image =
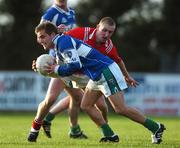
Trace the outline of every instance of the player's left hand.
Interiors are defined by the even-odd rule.
[[[45,66],[45,70],[48,74],[49,76],[53,77],[57,77],[58,76],[55,72],[56,65],[57,66],[59,65],[55,63],[53,64],[49,64]]]
[[[125,77],[126,83],[130,86],[135,87],[139,85],[139,83],[130,76],[129,77]]]
[[[58,29],[58,33],[62,33],[65,32],[65,31],[67,27],[66,25],[62,24],[61,24],[56,28]]]

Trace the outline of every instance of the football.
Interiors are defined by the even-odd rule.
[[[55,62],[54,58],[48,54],[43,54],[39,56],[36,61],[36,66],[38,73],[44,76],[51,76],[45,71],[45,67],[48,65],[54,64]]]

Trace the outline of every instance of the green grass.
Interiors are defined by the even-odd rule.
[[[31,143],[27,142],[27,135],[30,129],[31,123],[34,117],[35,113],[0,113],[0,148],[88,148],[92,147],[99,148],[110,148],[108,147],[115,148],[135,148],[133,147],[142,148],[146,147],[153,148],[151,147],[166,148],[180,148],[180,118],[174,117],[160,117],[152,118],[165,124],[167,129],[163,136],[163,142],[159,145],[155,145],[151,144],[150,132],[142,126],[126,118],[120,117],[116,115],[109,115],[109,124],[113,129],[120,137],[120,143],[100,143],[98,142],[102,135],[100,131],[92,121],[85,115],[80,114],[79,121],[81,127],[85,132],[88,135],[89,139],[85,140],[78,140],[70,139],[68,136],[69,127],[68,118],[66,114],[62,114],[57,116],[53,123],[52,129],[52,133],[53,139],[48,139],[41,130],[38,139],[36,143]]]

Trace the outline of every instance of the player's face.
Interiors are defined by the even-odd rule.
[[[114,33],[115,29],[116,26],[114,24],[113,26],[103,23],[105,24],[102,23],[100,24],[97,25],[97,26],[96,41],[99,42],[103,43],[107,41],[112,35]]]
[[[50,50],[48,49],[53,48],[54,45],[53,44],[52,40],[54,37],[55,36],[53,32],[51,35],[49,35],[44,31],[46,30],[39,30],[41,31],[37,32],[37,42],[42,45],[45,50]]]
[[[66,8],[67,6],[67,0],[55,0],[55,3],[62,8]]]

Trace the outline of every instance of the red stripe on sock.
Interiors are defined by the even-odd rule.
[[[39,130],[41,127],[42,122],[37,122],[35,119],[32,123],[32,126],[35,130]]]

